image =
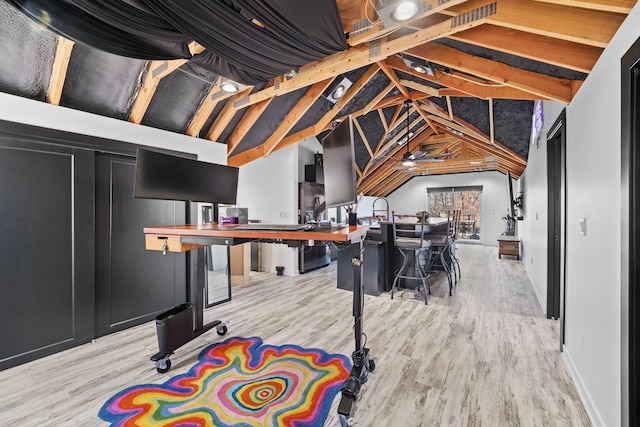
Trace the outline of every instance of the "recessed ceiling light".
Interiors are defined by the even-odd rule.
[[[410,1],[406,0],[398,3],[395,7],[391,15],[393,20],[400,21],[406,21],[416,16],[419,10],[419,7],[416,1]]]
[[[221,82],[219,86],[222,91],[229,93],[235,93],[245,87],[245,86],[232,80],[226,79]]]
[[[344,94],[345,90],[345,86],[343,84],[339,84],[341,85],[338,85],[332,94],[333,98],[337,99],[341,98]]]
[[[418,63],[412,62],[411,64],[411,68],[415,71],[419,73],[426,74],[427,72],[427,67],[423,65]]]

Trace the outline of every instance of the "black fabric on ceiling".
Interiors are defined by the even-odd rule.
[[[140,59],[156,59],[160,60],[187,59],[191,56],[187,46],[190,38],[168,26],[165,21],[119,0],[99,0],[92,4],[88,1],[60,0],[5,0],[33,20],[66,38],[113,54]],[[117,26],[112,25],[117,22]]]
[[[115,54],[143,59],[188,59],[187,41],[194,40],[206,48],[205,52],[192,58],[194,62],[220,75],[245,84],[255,84],[267,81],[290,70],[348,48],[335,0],[315,0],[311,2],[294,0],[192,0],[188,1],[162,0],[62,0],[53,2],[46,0],[6,0],[33,19],[65,37]]]

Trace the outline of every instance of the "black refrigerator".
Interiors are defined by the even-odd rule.
[[[304,224],[315,221],[326,219],[326,212],[321,206],[324,202],[324,185],[313,182],[303,182],[299,184],[300,223]],[[301,248],[299,257],[299,271],[301,274],[330,264],[331,260],[329,245],[321,242],[315,242],[313,246],[306,245]]]

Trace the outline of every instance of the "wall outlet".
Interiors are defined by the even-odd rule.
[[[579,333],[580,348],[584,351],[585,342],[585,338],[583,333],[581,330]]]
[[[280,218],[285,218],[287,217],[287,213],[285,212],[280,212],[279,214]]]

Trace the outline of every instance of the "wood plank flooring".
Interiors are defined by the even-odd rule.
[[[400,292],[393,301],[388,294],[365,297],[365,334],[377,367],[363,390],[354,410],[354,418],[359,427],[424,426],[591,426],[558,349],[558,322],[544,317],[520,261],[497,257],[497,248],[477,245],[458,245],[463,277],[450,297],[445,277],[441,273],[431,281],[432,295],[428,305],[413,298],[413,291]],[[158,374],[148,358],[157,351],[154,322],[150,322],[97,340],[91,343],[17,367],[0,372],[0,426],[106,426],[97,416],[98,410],[109,397],[128,386],[145,383],[158,383],[189,369],[204,346],[225,339],[211,331],[180,348],[172,358],[173,366],[167,374]],[[278,345],[288,343],[350,355],[354,347],[351,310],[351,293],[336,288],[334,263],[330,267],[296,277],[278,276],[273,273],[252,273],[250,284],[234,288],[232,301],[205,311],[205,320],[221,319],[230,321],[228,336],[259,336],[268,344]],[[334,409],[324,426],[340,426]]]

